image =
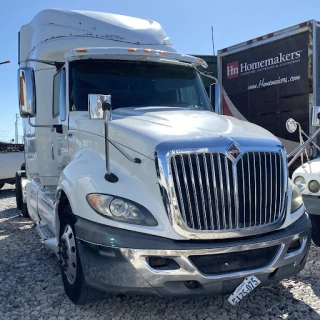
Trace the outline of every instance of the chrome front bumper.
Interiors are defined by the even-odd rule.
[[[203,287],[209,284],[219,283],[229,280],[242,279],[249,275],[261,276],[265,278],[264,276],[276,275],[276,271],[286,266],[294,267],[299,266],[303,262],[310,245],[310,236],[306,233],[284,239],[263,243],[248,245],[242,245],[230,247],[222,247],[218,249],[188,250],[150,250],[120,249],[122,253],[148,282],[153,288],[166,287],[169,283],[172,291],[176,290],[180,291],[179,284],[186,282],[196,281],[199,285]],[[258,269],[248,270],[237,272],[226,273],[215,275],[202,274],[195,265],[190,261],[189,256],[198,256],[233,253],[240,252],[279,245],[279,248],[274,258],[265,266]],[[174,260],[180,267],[180,269],[166,270],[158,270],[151,267],[147,262],[147,257],[165,257]],[[288,254],[289,246],[298,238],[301,243],[300,247],[296,250],[292,251]]]
[[[161,247],[161,237],[154,249],[140,249],[108,247],[90,243],[78,237],[78,246],[81,260],[87,283],[92,286],[105,291],[117,292],[152,293],[162,296],[169,295],[214,295],[232,293],[247,275],[255,275],[261,282],[262,286],[291,276],[299,272],[305,265],[310,244],[310,235],[311,225],[308,217],[305,213],[300,219],[286,229],[278,232],[253,238],[219,242],[215,241],[192,244],[185,241],[183,244],[175,242],[177,249],[156,249]],[[233,259],[237,259],[237,255],[241,255],[244,251],[248,251],[250,258],[250,250],[269,248],[274,246],[278,247],[269,262],[258,268],[243,268],[239,271],[235,270],[231,272],[226,271],[219,273],[207,274],[201,271],[191,260],[190,256],[197,256],[222,255],[225,259],[231,254]],[[150,258],[165,258],[175,262],[164,268],[155,268],[150,265]],[[148,241],[144,245],[148,248]]]

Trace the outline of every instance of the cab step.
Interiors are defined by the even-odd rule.
[[[38,225],[37,227],[36,225],[36,230],[43,241],[47,240],[51,238],[54,238],[54,236],[50,230],[47,225]]]
[[[58,258],[59,247],[58,246],[58,241],[57,237],[54,236],[50,230],[47,225],[39,225],[35,227],[40,237],[43,241],[46,246],[55,253],[55,254]]]

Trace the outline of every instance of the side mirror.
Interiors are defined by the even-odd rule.
[[[18,69],[18,86],[19,102],[19,106],[20,114],[21,118],[36,117],[36,104],[35,79],[34,72],[33,68],[27,67]]]
[[[320,126],[320,107],[318,106],[313,106],[312,109],[312,125],[315,126]]]
[[[290,118],[286,121],[286,128],[289,133],[294,133],[296,130],[298,126],[298,124],[294,119]]]
[[[109,110],[109,115],[111,112],[111,95],[91,94],[88,95],[89,113],[90,119],[103,119],[104,117],[104,111]]]
[[[90,94],[88,95],[89,111],[90,119],[104,119],[105,137],[105,147],[106,165],[107,173],[105,174],[105,178],[108,182],[115,183],[118,181],[118,177],[110,171],[110,152],[109,145],[110,141],[109,136],[108,129],[111,118],[112,107],[111,104],[111,95]]]
[[[220,114],[222,114],[221,97],[221,93],[220,86],[218,83],[214,83],[210,85],[209,95],[211,103],[214,107],[215,111],[215,113]]]

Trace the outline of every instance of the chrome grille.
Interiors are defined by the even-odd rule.
[[[221,153],[203,153],[173,154],[170,160],[171,169],[176,201],[183,221],[190,229],[199,230],[232,230],[272,224],[280,219],[284,211],[285,189],[285,183],[284,164],[281,152],[247,152],[238,156],[236,161]]]

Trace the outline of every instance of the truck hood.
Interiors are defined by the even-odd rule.
[[[233,117],[218,115],[209,111],[202,111],[168,107],[141,107],[139,108],[123,108],[114,110],[112,114],[112,120],[109,128],[110,132],[110,138],[117,143],[134,150],[148,157],[153,159],[156,146],[163,141],[184,140],[222,137],[273,140],[276,144],[280,144],[279,140],[268,131],[258,126],[245,121],[241,121]]]
[[[294,176],[303,175],[301,176],[309,174],[312,175],[312,174],[316,176],[317,174],[319,179],[320,169],[320,158],[316,158],[316,159],[310,161],[306,163],[305,163],[295,170],[294,175]]]

